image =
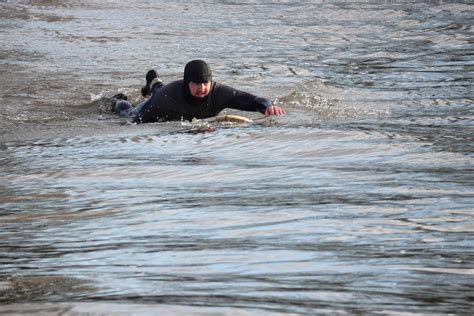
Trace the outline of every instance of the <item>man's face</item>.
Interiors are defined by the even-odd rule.
[[[211,86],[211,82],[210,81],[205,83],[197,83],[190,81],[189,84],[189,90],[191,94],[193,97],[202,98],[206,97],[209,94]]]

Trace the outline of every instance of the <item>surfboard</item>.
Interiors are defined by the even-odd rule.
[[[253,120],[244,116],[229,114],[224,115],[220,115],[216,117],[210,119],[206,119],[202,120],[207,124],[204,126],[193,126],[179,132],[186,133],[197,134],[215,132],[217,128],[222,127],[235,127],[245,125],[243,126],[250,124],[254,122]]]
[[[228,115],[225,115],[217,116],[215,120],[217,122],[228,122],[242,124],[246,124],[251,123],[254,121],[251,119],[243,116],[227,114]]]

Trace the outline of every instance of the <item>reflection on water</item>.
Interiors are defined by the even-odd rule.
[[[0,1],[3,47],[0,51],[0,76],[3,110],[0,116],[0,296],[0,313],[53,315],[85,313],[242,315],[267,314],[468,314],[472,311],[473,170],[472,161],[473,125],[471,5],[457,1],[408,3],[245,1],[129,2],[92,1]],[[247,125],[221,125],[210,120],[134,126],[108,113],[109,96],[121,91],[137,102],[144,72],[154,66],[166,82],[180,77],[183,65],[191,58],[205,58],[212,64],[216,79],[257,94],[279,99],[290,115],[268,120],[249,112],[255,123]]]

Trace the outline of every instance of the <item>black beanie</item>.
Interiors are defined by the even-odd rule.
[[[209,66],[205,61],[199,60],[194,60],[187,63],[185,67],[184,74],[184,80],[187,84],[191,81],[197,83],[204,83],[212,81],[212,74],[211,70]]]

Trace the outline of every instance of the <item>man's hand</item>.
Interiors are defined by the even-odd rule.
[[[286,113],[286,111],[282,108],[275,105],[271,105],[273,106],[270,106],[266,109],[265,114],[267,116],[275,115],[279,116],[287,114]]]

